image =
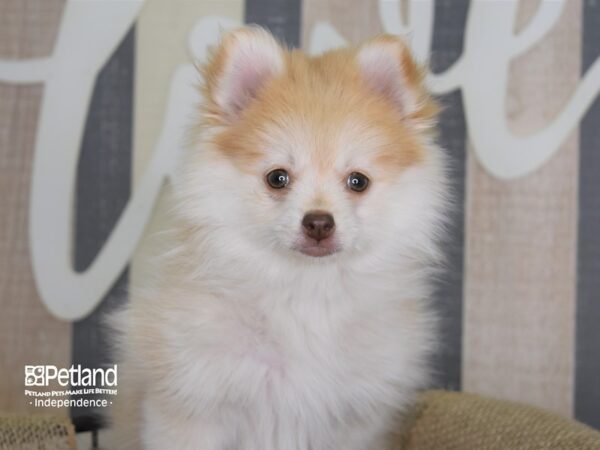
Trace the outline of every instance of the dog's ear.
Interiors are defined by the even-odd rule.
[[[401,38],[390,35],[382,35],[362,45],[357,51],[357,60],[361,74],[369,87],[375,92],[392,101],[404,117],[416,119],[421,122],[428,121],[437,114],[437,108],[425,91],[423,85],[424,72],[413,59],[409,49]]]
[[[260,27],[244,27],[226,34],[204,68],[204,93],[208,115],[222,123],[230,123],[236,120],[252,100],[256,98],[260,90],[271,80],[284,73],[285,67],[285,56],[281,47],[272,35]]]

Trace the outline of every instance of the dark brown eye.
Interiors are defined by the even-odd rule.
[[[266,176],[266,181],[269,186],[274,189],[281,189],[286,187],[289,183],[289,175],[287,171],[283,169],[276,169],[269,172]]]
[[[352,172],[348,177],[347,181],[347,185],[350,190],[357,192],[362,192],[366,190],[369,184],[369,178],[365,175],[359,172]]]

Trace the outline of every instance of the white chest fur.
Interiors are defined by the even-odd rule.
[[[153,393],[151,403],[159,402],[169,410],[198,420],[200,430],[208,418],[217,428],[226,427],[233,447],[237,441],[257,443],[245,448],[276,449],[299,448],[329,448],[327,442],[337,442],[355,428],[374,431],[386,426],[391,412],[405,407],[415,389],[425,381],[424,358],[430,345],[431,325],[421,300],[404,296],[395,283],[389,286],[383,278],[371,277],[358,279],[346,278],[338,275],[295,277],[291,283],[238,288],[194,298],[179,298],[165,313],[157,327],[162,335],[167,361],[158,362],[167,368],[162,378],[148,379]],[[310,444],[295,446],[280,441],[296,435]],[[149,422],[160,421],[151,405],[146,407]]]

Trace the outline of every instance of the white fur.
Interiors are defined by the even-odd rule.
[[[328,174],[315,170],[314,157],[306,149],[314,139],[310,128],[291,121],[281,129],[267,130],[265,169],[286,166],[294,175],[286,199],[273,199],[262,178],[240,171],[226,158],[216,158],[208,138],[187,155],[175,187],[177,232],[188,236],[163,259],[155,285],[136,295],[118,320],[124,335],[120,385],[121,415],[115,423],[134,437],[127,441],[121,433],[121,448],[225,450],[370,450],[386,448],[386,434],[398,426],[397,415],[405,410],[428,380],[427,357],[433,347],[435,323],[427,303],[432,262],[437,258],[435,242],[441,228],[446,188],[442,151],[431,142],[424,141],[426,159],[398,174],[392,182],[378,182],[381,170],[368,157],[379,146],[377,133],[352,123],[339,134],[335,163]],[[334,215],[341,252],[322,258],[306,256],[293,249],[304,213],[317,207],[326,208]],[[359,166],[371,176],[372,184],[359,200],[349,192],[339,176]]]

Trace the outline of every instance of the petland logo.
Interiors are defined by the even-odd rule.
[[[105,369],[103,368],[83,368],[79,365],[68,368],[58,368],[53,365],[25,365],[25,386],[29,387],[33,386],[48,387],[53,380],[63,387],[69,386],[74,387],[116,387],[118,376],[116,363],[113,367]]]
[[[58,368],[53,365],[26,365],[24,369],[25,379],[25,387],[24,394],[31,406],[49,408],[102,408],[112,405],[111,397],[115,397],[118,393],[116,388],[118,376],[116,364],[109,368],[83,368],[79,365],[73,365],[69,368]],[[63,389],[53,389],[59,387]]]

